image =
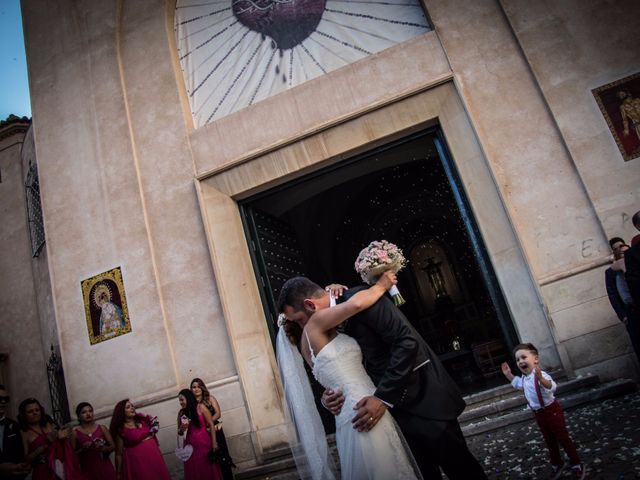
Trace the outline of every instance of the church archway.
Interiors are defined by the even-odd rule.
[[[561,364],[554,342],[554,335],[536,284],[496,184],[490,163],[484,155],[453,81],[445,82],[427,90],[413,93],[350,119],[326,126],[282,145],[270,145],[248,155],[244,153],[231,162],[204,174],[195,185],[230,342],[238,370],[238,377],[246,399],[254,447],[261,454],[278,448],[287,442],[285,415],[281,403],[282,390],[270,337],[273,332],[274,310],[270,308],[256,256],[261,244],[251,241],[249,213],[253,212],[246,199],[258,200],[258,193],[275,193],[277,188],[290,189],[281,206],[286,209],[292,198],[304,199],[319,192],[303,181],[313,179],[311,172],[323,172],[319,177],[329,181],[327,174],[331,167],[340,168],[339,177],[346,181],[363,174],[356,169],[346,169],[358,155],[403,138],[438,124],[435,147],[456,160],[442,164],[448,181],[458,182],[452,191],[462,217],[477,219],[477,230],[472,222],[463,222],[469,239],[482,239],[475,246],[485,245],[488,254],[478,257],[482,278],[490,278],[494,269],[504,295],[490,293],[492,301],[507,297],[509,315],[501,317],[508,329],[516,327],[520,337],[542,347],[555,366]],[[344,255],[350,275],[351,252],[343,252],[347,247],[341,243],[333,258]],[[200,161],[216,149],[216,144],[209,142],[210,148],[199,149]],[[368,162],[369,172],[376,171],[375,157]],[[498,285],[498,281],[482,282],[486,285]],[[331,207],[312,210],[327,212]],[[321,258],[323,253],[317,252],[313,257]],[[305,235],[316,235],[310,229]],[[455,195],[463,190],[467,195]],[[282,254],[275,248],[273,254]]]
[[[360,249],[373,240],[384,238],[401,246],[410,261],[408,267],[399,274],[399,281],[408,303],[402,307],[409,319],[436,351],[464,391],[472,392],[501,383],[499,364],[517,341],[511,318],[459,180],[438,129],[431,129],[389,144],[245,200],[241,204],[248,235],[255,246],[254,266],[259,275],[265,309],[273,313],[280,287],[290,276],[305,275],[322,284],[337,282],[353,286],[361,281],[352,267]],[[273,336],[276,330],[270,325]]]

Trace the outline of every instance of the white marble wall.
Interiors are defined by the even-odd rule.
[[[615,2],[596,1],[582,2],[574,0],[559,2],[548,1],[530,2],[515,0],[501,0],[502,7],[556,124],[571,159],[570,167],[582,184],[597,217],[597,227],[581,236],[579,232],[572,231],[571,246],[581,251],[582,262],[592,263],[588,270],[556,276],[543,287],[551,315],[577,372],[588,370],[613,378],[623,375],[638,375],[626,331],[611,309],[604,288],[604,268],[598,266],[606,262],[609,252],[608,245],[601,246],[600,238],[620,236],[628,240],[636,233],[629,218],[640,209],[640,158],[625,162],[592,94],[593,89],[640,71],[640,32],[634,19],[640,18],[640,3],[630,0]]]
[[[630,217],[640,209],[640,158],[625,162],[592,94],[593,89],[640,71],[640,31],[636,23],[640,15],[640,3],[633,0],[624,0],[611,3],[603,0],[584,2],[578,0],[529,2],[522,0],[500,0],[503,8],[570,153],[576,170],[582,180],[603,228],[607,236],[622,236],[628,239],[637,233],[631,224]],[[596,253],[592,247],[584,254],[592,258]],[[590,237],[575,239],[579,242],[587,241]]]

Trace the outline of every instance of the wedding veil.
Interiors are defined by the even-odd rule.
[[[285,393],[285,414],[288,418],[290,444],[300,478],[304,480],[333,480],[337,478],[335,466],[328,448],[325,431],[319,414],[316,408],[314,398],[304,365],[304,360],[295,346],[291,344],[282,326],[280,326],[276,342],[276,354]]]

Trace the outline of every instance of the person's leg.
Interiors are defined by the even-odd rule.
[[[468,448],[457,420],[443,421],[420,419],[409,417],[396,416],[398,423],[425,480],[440,480],[442,476],[440,468],[445,472],[449,480],[487,480],[487,476],[478,462]],[[413,418],[413,422],[409,421]]]
[[[627,323],[626,327],[630,338],[633,349],[639,362],[640,362],[640,319],[638,318],[638,314],[633,307],[628,308]]]
[[[551,414],[547,411],[535,412],[535,417],[548,449],[551,464],[555,466],[560,466],[564,464],[564,462],[561,457],[559,446],[550,423]]]
[[[431,441],[421,436],[404,435],[406,441],[409,445],[410,449],[424,479],[425,480],[442,480],[442,475],[436,457],[434,448],[435,444]]]
[[[450,480],[487,480],[487,476],[479,463],[468,448],[458,422],[454,420],[449,422],[446,429],[438,440],[436,446],[436,450],[438,454],[438,461],[444,472]]]
[[[581,461],[576,449],[575,445],[567,431],[564,412],[558,403],[549,419],[549,427],[552,431],[554,436],[559,444],[563,447],[569,458],[572,466],[580,465]]]

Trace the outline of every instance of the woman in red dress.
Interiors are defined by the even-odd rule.
[[[219,456],[223,479],[226,480],[233,480],[234,476],[231,469],[236,467],[229,452],[226,439],[223,428],[221,416],[221,409],[215,397],[211,395],[202,379],[198,378],[194,378],[190,384],[190,388],[196,399],[199,405],[206,407],[211,414],[215,426],[216,438],[219,449]]]
[[[83,473],[87,478],[94,480],[116,480],[116,473],[113,465],[110,460],[109,455],[114,449],[114,443],[108,430],[105,426],[95,423],[93,407],[87,402],[81,402],[76,409],[76,414],[80,425],[72,430],[71,443],[79,458],[80,466]]]
[[[159,448],[155,434],[157,430],[155,419],[145,415],[137,414],[134,405],[126,398],[116,404],[112,417],[110,427],[110,432],[115,442],[116,452],[116,471],[118,479],[127,480],[170,480],[170,476]]]
[[[71,432],[69,428],[58,428],[52,418],[47,415],[39,401],[34,398],[29,398],[22,401],[19,406],[18,422],[21,428],[21,434],[26,461],[32,465],[32,480],[56,480],[63,475],[66,480],[87,480],[81,472],[72,448],[68,440]]]
[[[222,475],[216,453],[218,448],[212,416],[206,407],[198,404],[194,395],[189,389],[183,389],[179,394],[179,400],[181,408],[178,414],[178,435],[185,435],[185,445],[191,445],[193,449],[191,456],[184,464],[184,480],[222,480]]]

